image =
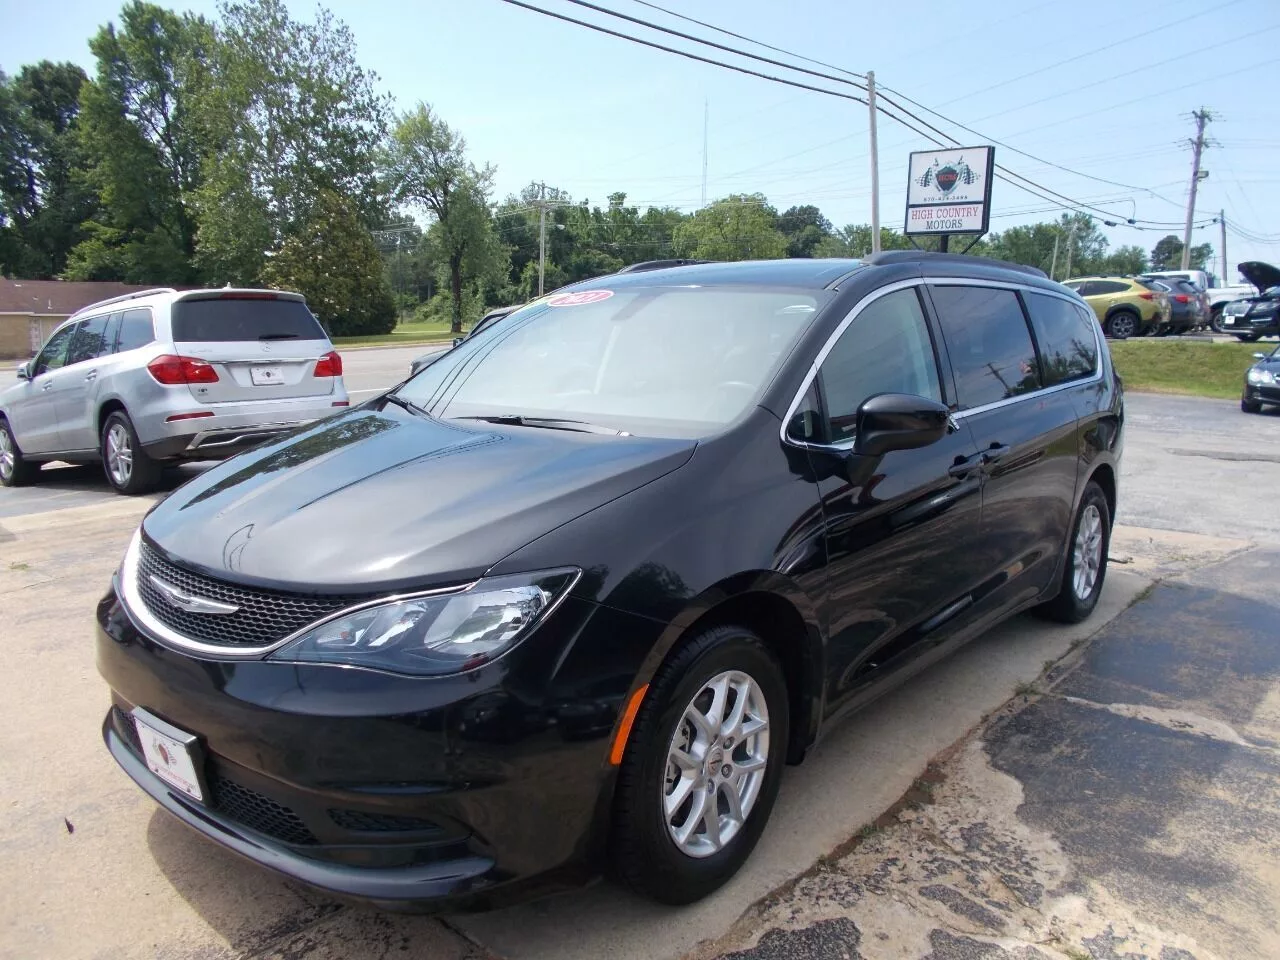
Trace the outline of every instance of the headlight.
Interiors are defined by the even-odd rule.
[[[1224,313],[1228,315],[1243,315],[1247,310],[1247,305],[1240,303],[1228,303],[1224,308]]]
[[[550,571],[482,580],[464,592],[450,595],[413,597],[372,605],[337,617],[319,625],[270,655],[271,660],[347,664],[419,676],[454,674],[474,668],[499,657],[535,628],[571,588],[581,572],[573,567]]]
[[[1271,371],[1257,368],[1250,368],[1247,374],[1247,379],[1250,384],[1269,384],[1275,382],[1275,378]]]

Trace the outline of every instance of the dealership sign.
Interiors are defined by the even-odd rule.
[[[985,234],[989,224],[991,190],[994,168],[994,147],[986,146],[915,152],[910,154],[906,218],[904,231],[907,235]]]

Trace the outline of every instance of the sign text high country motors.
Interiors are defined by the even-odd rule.
[[[906,218],[904,230],[905,235],[982,234],[988,231],[994,164],[994,147],[984,146],[915,152],[910,154]]]

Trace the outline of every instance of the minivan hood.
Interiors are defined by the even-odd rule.
[[[557,430],[428,419],[387,404],[382,410],[363,406],[219,465],[178,489],[144,518],[143,533],[174,560],[220,578],[297,590],[364,592],[435,586],[474,579],[503,557],[558,526],[658,478],[688,461],[697,443],[693,440],[618,437]]]
[[[1275,286],[1280,286],[1280,269],[1264,262],[1251,261],[1238,264],[1238,271],[1261,292]]]

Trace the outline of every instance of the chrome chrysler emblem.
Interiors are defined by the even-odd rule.
[[[235,605],[227,604],[190,594],[152,574],[148,579],[160,592],[163,597],[171,606],[189,613],[216,615],[228,615],[236,613],[240,608]]]

